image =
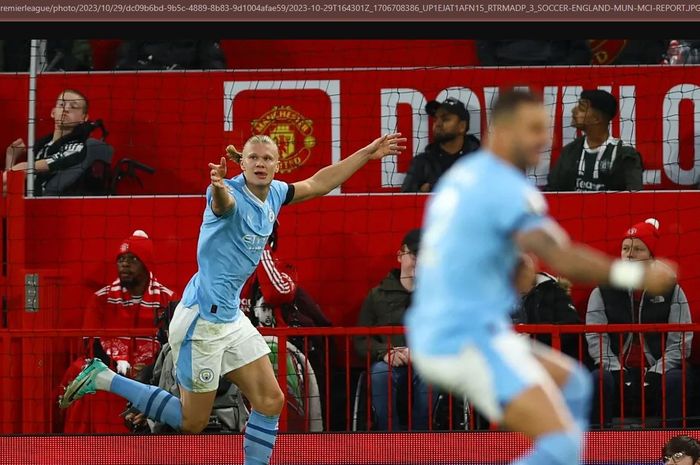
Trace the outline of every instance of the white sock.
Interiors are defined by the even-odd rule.
[[[109,391],[113,379],[116,375],[116,373],[108,369],[107,369],[98,373],[95,378],[95,386],[97,390]]]

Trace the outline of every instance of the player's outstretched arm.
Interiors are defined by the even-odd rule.
[[[368,145],[338,163],[325,167],[309,178],[294,184],[294,197],[291,203],[301,202],[325,195],[342,184],[370,160],[377,160],[389,155],[399,155],[405,148],[406,138],[401,137],[400,132],[379,137]]]
[[[522,251],[534,253],[557,272],[566,277],[577,281],[607,284],[622,288],[630,288],[645,289],[656,295],[666,292],[676,284],[677,279],[674,264],[658,260],[649,263],[615,260],[600,252],[585,245],[571,242],[566,233],[552,220],[547,226],[516,234],[516,240]]]
[[[226,176],[227,169],[225,157],[221,157],[219,164],[209,163],[211,184],[212,186],[212,203],[211,207],[214,214],[218,216],[224,215],[233,209],[235,205],[234,198],[228,191],[225,185],[224,180]]]

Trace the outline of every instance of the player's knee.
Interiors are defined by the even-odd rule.
[[[189,418],[184,416],[182,420],[181,432],[189,434],[196,434],[201,432],[208,426],[209,422],[209,416],[205,417],[193,417]]]
[[[284,395],[280,388],[272,389],[260,397],[253,406],[255,410],[265,415],[272,416],[279,415],[283,408],[285,400]]]

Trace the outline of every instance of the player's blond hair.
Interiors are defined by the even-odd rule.
[[[254,135],[248,139],[244,145],[242,150],[238,151],[234,145],[229,145],[226,147],[226,151],[228,158],[239,164],[247,147],[252,144],[268,144],[274,146],[277,151],[277,146],[275,141],[270,137],[266,135]]]

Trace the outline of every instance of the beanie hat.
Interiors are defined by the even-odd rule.
[[[648,248],[652,256],[656,256],[656,248],[660,237],[659,230],[659,221],[653,218],[650,218],[642,222],[637,223],[627,230],[625,238],[635,238],[641,240]]]
[[[151,240],[145,232],[141,230],[136,230],[131,236],[123,240],[119,248],[117,259],[123,254],[130,253],[137,257],[149,271],[152,271],[152,266],[154,257],[153,244]]]

